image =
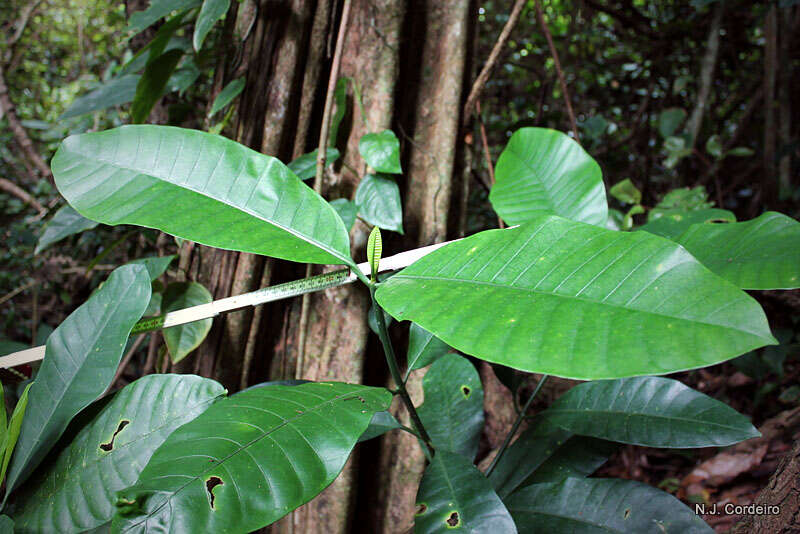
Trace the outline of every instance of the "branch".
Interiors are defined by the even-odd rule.
[[[544,17],[540,1],[536,0],[536,8],[537,14],[541,28],[546,37],[558,76],[565,102],[568,115],[573,133],[576,141],[580,142],[575,116],[572,107],[566,82],[552,37]]]
[[[710,30],[709,31],[706,50],[701,63],[700,86],[698,93],[697,103],[687,123],[687,127],[690,137],[690,147],[694,145],[700,130],[713,80],[713,76],[719,52],[721,22],[722,18],[724,2],[717,2],[715,6]]]
[[[3,59],[5,63],[9,62],[13,54],[13,49],[21,37],[30,19],[43,0],[36,0],[23,7],[20,17],[13,26],[15,27],[13,35],[7,40],[5,56]]]
[[[12,182],[4,178],[0,178],[0,190],[4,191],[18,198],[38,211],[41,216],[47,212],[46,208],[37,201],[34,197]]]
[[[462,120],[464,125],[470,120],[473,110],[482,90],[498,61],[499,57],[509,38],[511,33],[519,18],[526,1],[524,0],[516,0],[508,19],[501,32],[490,54],[488,59],[474,83],[467,98],[463,111],[463,116]]]

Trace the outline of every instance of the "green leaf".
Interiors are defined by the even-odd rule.
[[[726,153],[726,155],[737,157],[750,157],[754,155],[754,150],[750,148],[746,147],[735,147]]]
[[[594,379],[668,373],[715,364],[774,341],[762,309],[751,297],[707,270],[677,244],[645,232],[617,232],[552,216],[543,216],[521,227],[482,232],[434,251],[384,282],[377,291],[378,302],[398,320],[412,320],[461,352],[521,370],[578,379]]]
[[[426,330],[415,323],[412,322],[409,329],[409,339],[407,355],[407,366],[409,370],[414,370],[426,367],[431,364],[451,350],[448,345]]]
[[[382,257],[382,240],[379,226],[375,226],[370,232],[367,245],[367,257],[370,267],[372,280],[376,281],[377,276],[379,269],[380,261]]]
[[[145,267],[138,265],[118,267],[87,301],[65,319],[47,339],[45,356],[30,391],[28,408],[22,425],[18,450],[10,466],[7,488],[7,494],[24,481],[39,464],[61,435],[73,417],[97,398],[107,389],[118,367],[129,333],[146,308],[150,297],[150,280]]]
[[[316,149],[311,152],[303,155],[294,160],[288,164],[288,168],[298,176],[302,180],[306,180],[315,177],[316,171],[316,164],[318,149]],[[326,165],[329,165],[336,161],[340,156],[338,149],[331,147],[326,150]]]
[[[556,214],[566,218],[598,225],[605,225],[608,210],[601,170],[595,160],[584,151],[579,144],[561,132],[542,128],[523,128],[514,133],[499,158],[496,167],[496,183],[490,191],[489,199],[495,211],[508,223],[514,225],[532,220],[543,214]]]
[[[233,101],[244,89],[246,81],[244,77],[240,77],[228,83],[220,92],[215,99],[209,112],[209,117],[223,109]]]
[[[0,443],[3,443],[8,430],[7,421],[7,417],[5,400],[4,389],[1,382],[0,385]],[[2,459],[2,453],[0,453],[0,459]],[[0,483],[2,483],[1,479]]]
[[[637,377],[618,380],[587,382],[574,387],[552,404],[542,415],[550,423],[561,427],[575,434],[642,446],[670,448],[686,448],[726,446],[760,435],[747,418],[723,403],[696,391],[675,380],[659,377]]]
[[[533,484],[555,482],[559,482],[571,477],[588,477],[604,464],[619,447],[612,442],[583,436],[576,436],[570,438],[562,445],[535,470],[533,474],[524,480],[519,486],[523,487]]]
[[[767,212],[753,220],[726,224],[693,224],[675,240],[713,272],[744,289],[792,289],[800,287],[800,222],[777,212]]]
[[[651,217],[649,222],[638,228],[638,229],[673,240],[685,232],[688,228],[694,224],[708,223],[713,222],[736,222],[735,214],[726,210],[712,208],[710,209],[704,209],[687,211],[680,209],[672,209],[660,210],[658,217]]]
[[[338,383],[307,383],[295,386],[269,386],[246,390],[214,404],[203,414],[172,433],[153,455],[135,485],[118,493],[114,531],[141,532],[157,529],[172,532],[249,532],[270,524],[311,499],[328,486],[340,472],[357,440],[367,428],[374,414],[387,409],[392,397],[386,389]]]
[[[451,530],[474,534],[484,534],[488,532],[506,533],[516,533],[517,529],[508,511],[487,480],[475,467],[472,462],[459,455],[442,450],[437,450],[436,454],[426,470],[418,490],[414,533],[419,534],[445,533]]]
[[[700,210],[710,207],[714,204],[708,200],[708,194],[703,186],[698,186],[694,188],[687,188],[689,187],[675,189],[667,193],[662,200],[655,207],[650,213],[650,218],[654,218],[660,216],[661,210],[670,209],[680,209],[685,211],[694,210]]]
[[[334,93],[335,110],[331,119],[329,139],[329,144],[332,146],[336,146],[338,137],[338,130],[346,112],[347,84],[350,78],[344,77],[338,79],[336,85]]]
[[[377,133],[369,133],[362,136],[359,141],[359,152],[369,166],[376,172],[394,174],[402,174],[399,153],[399,141],[394,133],[390,130],[384,130],[383,132]]]
[[[183,55],[183,50],[173,49],[163,54],[147,65],[143,74],[137,85],[136,92],[131,107],[131,122],[136,123],[142,123],[146,121],[153,107],[163,95],[169,80]]]
[[[609,194],[621,202],[627,204],[639,204],[641,201],[641,193],[631,181],[632,180],[626,178],[612,186],[609,191]]]
[[[496,465],[489,478],[497,494],[504,499],[519,487],[536,471],[573,435],[569,432],[554,426],[541,418],[537,418],[534,424],[523,432],[511,445]]]
[[[708,153],[715,158],[720,159],[723,157],[723,149],[719,135],[715,134],[708,138],[706,143],[705,148]]]
[[[323,199],[299,180],[281,162],[222,137],[197,131],[165,126],[125,126],[111,130],[68,137],[62,143],[51,164],[58,188],[74,208],[86,217],[108,224],[135,224],[159,229],[169,234],[210,246],[272,256],[293,261],[354,265],[349,256],[349,237],[339,217]]]
[[[230,5],[230,0],[204,0],[197,18],[193,35],[193,44],[195,51],[199,52],[202,47],[203,41],[216,22],[222,18],[226,13]]]
[[[687,114],[685,110],[678,108],[670,108],[661,112],[658,118],[658,129],[660,134],[666,139],[674,135],[686,118]]]
[[[14,534],[14,522],[9,516],[5,515],[0,515],[0,534]]]
[[[0,468],[0,484],[4,481],[7,470],[18,440],[23,420],[28,402],[28,394],[33,382],[26,386],[15,407],[9,422],[0,451],[2,454],[2,465]]]
[[[699,516],[671,495],[639,482],[617,479],[569,478],[559,483],[533,485],[517,492],[505,500],[507,507],[519,529],[522,533],[545,532],[568,532],[575,534],[617,533],[622,534],[656,532],[666,534],[710,534],[714,532]]]
[[[120,74],[124,75],[142,70],[145,66],[151,63],[165,52],[175,49],[183,50],[186,54],[191,51],[191,43],[183,37],[175,35],[182,25],[187,12],[183,11],[171,17],[162,25],[158,29],[154,37],[144,46],[126,63],[120,68]]]
[[[349,200],[342,198],[331,200],[329,203],[334,209],[343,221],[346,230],[349,232],[355,222],[357,215],[357,207],[355,203]]]
[[[478,372],[469,360],[457,354],[447,354],[433,363],[423,378],[424,403],[417,409],[423,424],[431,438],[438,455],[443,450],[459,454],[471,460],[475,459],[484,422],[483,403],[484,393]]]
[[[128,26],[125,31],[140,32],[160,19],[168,15],[174,11],[180,11],[189,9],[200,5],[203,0],[151,0],[150,6],[146,10],[135,12],[130,16]]]
[[[51,245],[67,237],[96,227],[98,223],[85,218],[79,214],[70,205],[65,205],[57,211],[44,228],[36,247],[34,254],[38,254]]]
[[[362,218],[370,224],[385,229],[395,231],[403,235],[402,220],[402,209],[399,188],[394,179],[379,175],[367,174],[360,182],[357,188],[355,196],[355,202],[358,207],[358,212]]]
[[[12,340],[0,339],[0,356],[9,354],[30,348],[30,345],[25,343],[14,341]]]
[[[135,259],[127,263],[130,265],[144,265],[147,270],[150,280],[153,281],[159,277],[165,272],[169,265],[178,255],[169,255],[167,256],[158,256]]]
[[[70,444],[61,451],[47,470],[36,475],[26,484],[17,497],[18,508],[15,517],[18,528],[28,532],[80,532],[103,525],[112,519],[115,509],[116,492],[134,484],[153,453],[176,429],[204,412],[214,400],[225,394],[225,389],[215,381],[192,375],[148,375],[130,384],[114,395],[113,399],[89,422],[77,434]]]
[[[63,120],[100,110],[129,103],[135,98],[137,86],[142,76],[136,74],[128,74],[109,80],[83,96],[76,98],[59,119]]]
[[[179,362],[200,345],[210,331],[213,321],[209,318],[163,329],[163,336],[173,363]],[[175,282],[169,284],[163,294],[161,306],[162,312],[166,313],[194,306],[211,303],[213,298],[209,291],[202,285],[196,282]]]
[[[391,430],[400,428],[402,426],[390,412],[386,411],[375,412],[369,425],[362,435],[359,437],[358,442],[362,442],[382,435]]]

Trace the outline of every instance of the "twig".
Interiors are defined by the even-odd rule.
[[[344,0],[342,15],[337,34],[337,39],[329,77],[318,146],[314,184],[314,189],[317,193],[321,193],[323,182],[324,169],[326,161],[329,132],[334,96],[340,68],[342,54],[350,11],[351,0]],[[302,296],[298,336],[297,361],[294,375],[299,378],[303,370],[305,346],[306,342],[310,301],[310,294]],[[306,268],[306,277],[311,275],[312,265],[308,264]]]
[[[717,2],[714,8],[713,16],[706,46],[706,50],[701,62],[700,85],[696,104],[687,122],[687,128],[690,138],[690,147],[694,146],[701,129],[703,118],[711,91],[713,76],[719,53],[720,33],[724,2]]]
[[[47,209],[32,196],[14,183],[4,178],[0,178],[0,190],[4,191],[18,198],[38,211],[38,213],[42,215],[46,213]]]
[[[490,188],[494,186],[496,180],[490,152],[486,130],[481,115],[480,99],[476,103],[476,107],[479,123],[479,127],[483,149],[489,176]],[[499,214],[497,217],[499,228],[506,228]]]
[[[546,38],[551,54],[561,87],[565,102],[568,115],[573,133],[576,141],[580,142],[575,116],[573,111],[565,78],[561,66],[557,51],[547,24],[545,20],[540,1],[536,0],[535,5],[540,26]]]
[[[37,280],[33,280],[22,286],[18,287],[0,298],[0,304],[2,304],[9,300],[13,298],[20,293],[28,289],[37,284]]]
[[[509,38],[511,33],[519,18],[523,8],[527,2],[524,0],[516,0],[508,19],[501,32],[487,60],[472,87],[466,101],[463,111],[462,121],[465,126],[471,118],[473,108],[476,104],[484,87],[497,63],[502,51]]]

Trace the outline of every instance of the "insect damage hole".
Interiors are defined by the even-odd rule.
[[[216,476],[212,476],[205,481],[206,489],[209,496],[211,510],[215,510],[215,496],[213,492],[214,488],[220,485],[224,485],[224,482],[220,478]]]
[[[630,516],[631,512],[631,509],[629,508],[624,511],[623,517],[626,521]]]
[[[113,450],[114,445],[114,441],[117,436],[130,422],[129,420],[121,420],[117,428],[108,443],[102,443],[99,445],[100,449],[106,452]]]
[[[469,397],[471,393],[471,389],[466,385],[462,385],[461,388],[462,394],[463,394],[465,398],[469,398]]]
[[[417,509],[415,515],[418,516],[425,514],[428,508],[426,504],[424,503],[418,503],[417,505]]]
[[[449,516],[447,520],[445,521],[449,528],[458,528],[460,525],[460,517],[458,512],[454,510]]]

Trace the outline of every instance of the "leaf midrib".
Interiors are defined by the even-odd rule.
[[[683,417],[677,417],[639,412],[630,412],[621,410],[599,409],[585,409],[587,410],[575,409],[550,408],[547,410],[550,414],[567,413],[587,414],[585,413],[596,414],[623,415],[643,417],[648,417],[658,419],[672,420],[689,423],[701,423],[722,428],[741,432],[741,430],[734,426],[730,426],[708,420],[696,419],[691,419]]]

